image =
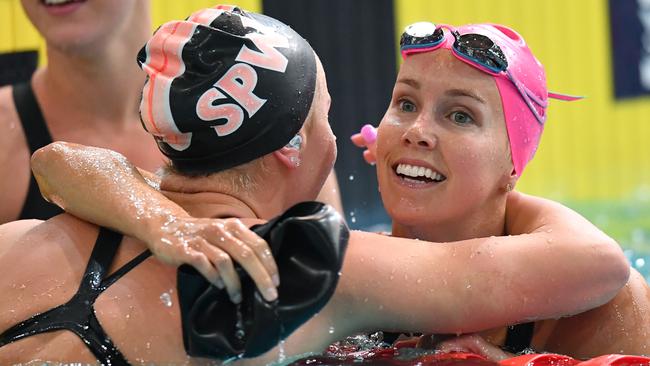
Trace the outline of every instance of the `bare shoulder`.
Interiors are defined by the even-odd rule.
[[[543,350],[567,354],[575,357],[588,358],[609,353],[638,354],[647,354],[650,349],[650,340],[647,336],[650,331],[650,289],[646,281],[636,270],[632,269],[627,283],[611,301],[595,309],[556,321],[550,321],[553,325],[550,335]]]
[[[526,234],[543,231],[549,233],[557,230],[583,233],[602,234],[597,228],[581,215],[570,208],[558,202],[544,198],[513,191],[508,196],[506,207],[506,224],[508,228],[508,233],[512,235],[522,234]]]
[[[0,262],[5,261],[12,261],[20,253],[20,257],[47,257],[46,253],[50,251],[51,247],[58,246],[71,246],[78,242],[91,237],[97,232],[97,228],[93,225],[68,214],[63,214],[46,221],[36,220],[23,220],[15,221],[0,225]]]
[[[0,258],[1,258],[6,249],[10,248],[15,243],[23,236],[32,229],[43,222],[40,220],[20,220],[10,222],[0,225]]]
[[[61,303],[72,295],[75,288],[66,284],[78,281],[84,268],[85,261],[91,249],[91,245],[74,245],[79,241],[91,236],[95,230],[92,226],[64,213],[47,221],[29,220],[12,222],[0,226],[0,291],[3,295],[0,299],[0,309],[13,309],[12,313],[0,312],[0,329],[4,329],[8,326],[35,313],[40,312]],[[32,300],[39,295],[39,301]]]
[[[14,220],[18,217],[27,193],[30,172],[29,165],[30,152],[25,138],[23,129],[19,119],[14,105],[11,86],[0,87],[0,176],[6,177],[11,175],[12,179],[3,179],[0,185],[0,200],[3,204],[0,208],[0,223]]]

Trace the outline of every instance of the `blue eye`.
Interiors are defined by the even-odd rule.
[[[402,100],[399,102],[399,106],[402,111],[407,112],[415,112],[416,110],[416,105],[411,102],[407,100]]]
[[[461,125],[466,124],[472,123],[474,122],[473,118],[466,113],[458,111],[459,112],[452,112],[450,116],[453,122],[454,122]]]

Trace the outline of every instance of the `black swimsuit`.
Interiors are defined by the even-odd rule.
[[[105,228],[101,228],[77,293],[66,303],[45,312],[35,315],[0,334],[0,347],[26,337],[42,333],[63,330],[68,330],[76,334],[87,346],[102,365],[123,366],[130,365],[126,359],[111,341],[96,317],[93,305],[99,295],[124,275],[151,255],[150,251],[145,251],[109,276],[105,277],[124,236]]]
[[[12,93],[17,113],[30,149],[30,154],[54,141],[53,140],[45,122],[43,115],[33,92],[30,82],[26,82],[13,85],[13,91]],[[37,183],[33,175],[30,174],[30,181],[28,193],[19,217],[19,219],[31,219],[35,218],[45,220],[63,212],[59,207],[44,200],[40,193]]]

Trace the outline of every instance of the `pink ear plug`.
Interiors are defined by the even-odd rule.
[[[375,142],[377,138],[377,129],[373,126],[371,124],[367,124],[362,127],[360,132],[365,141],[367,145],[369,145]]]

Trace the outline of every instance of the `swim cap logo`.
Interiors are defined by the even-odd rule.
[[[241,127],[245,116],[244,109],[250,119],[266,103],[266,99],[260,98],[253,93],[258,81],[258,74],[251,65],[273,71],[284,73],[289,60],[275,48],[278,47],[288,47],[288,40],[284,37],[274,33],[268,34],[252,33],[247,36],[260,51],[253,50],[243,44],[235,60],[239,62],[230,67],[226,73],[209,89],[202,94],[196,105],[196,115],[204,121],[213,121],[221,119],[225,119],[227,123],[213,127],[218,136],[225,136],[233,133]],[[228,95],[237,103],[214,104],[221,99],[227,99]]]

